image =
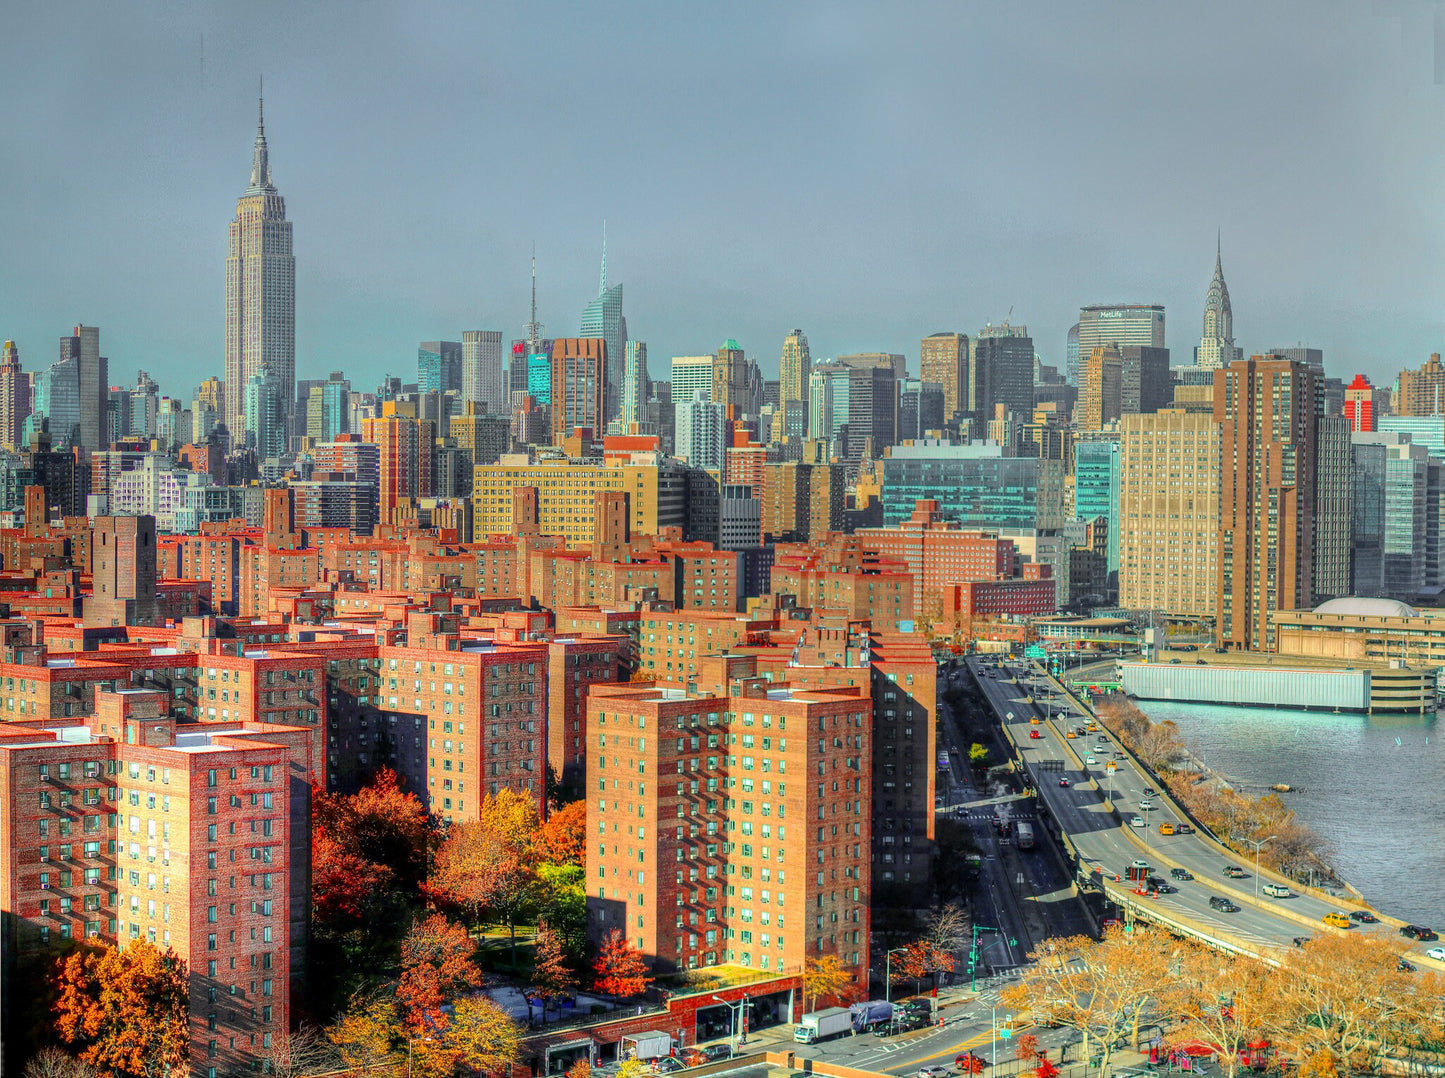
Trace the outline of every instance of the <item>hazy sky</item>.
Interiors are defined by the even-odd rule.
[[[1062,363],[1065,332],[1087,302],[1164,302],[1175,364],[1190,361],[1220,229],[1238,342],[1248,351],[1301,342],[1324,348],[1329,373],[1387,378],[1445,344],[1445,89],[1438,83],[1434,3],[841,3],[293,3],[171,3],[30,5],[6,19],[0,78],[0,336],[17,340],[27,370],[53,362],[58,337],[77,321],[100,325],[113,383],[131,382],[140,366],[188,401],[199,378],[222,371],[225,232],[249,172],[258,76],[264,74],[272,171],[295,227],[298,378],[344,367],[361,389],[388,371],[414,379],[416,342],[489,327],[517,337],[528,315],[529,255],[536,241],[540,316],[548,335],[572,335],[596,288],[602,219],[607,219],[610,280],[624,283],[631,335],[648,342],[654,377],[665,378],[670,355],[706,352],[733,336],[775,377],[783,335],[801,326],[818,357],[859,350],[903,351],[915,371],[920,336],[1012,318],[1028,325],[1045,362]]]

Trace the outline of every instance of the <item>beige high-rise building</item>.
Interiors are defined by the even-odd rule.
[[[1243,650],[1274,650],[1274,612],[1305,609],[1314,605],[1313,581],[1317,536],[1316,471],[1318,464],[1318,427],[1314,410],[1322,379],[1318,370],[1303,362],[1270,354],[1239,360],[1214,373],[1215,419],[1222,425],[1222,438],[1231,463],[1222,476],[1217,632],[1221,642]],[[1338,480],[1338,465],[1330,473]]]
[[[6,340],[0,355],[0,449],[13,452],[21,448],[23,423],[30,413],[31,401],[30,383],[21,368],[18,348],[13,341]]]
[[[1211,617],[1216,615],[1223,466],[1222,429],[1212,416],[1170,408],[1153,414],[1130,414],[1120,418],[1119,601],[1124,608],[1157,610],[1182,616]]]
[[[944,387],[944,420],[950,420],[962,410],[967,410],[969,341],[967,335],[951,332],[931,334],[922,340],[920,348],[920,379],[924,382],[938,383]]]
[[[1439,353],[1432,353],[1425,364],[1416,370],[1401,370],[1399,377],[1399,391],[1397,399],[1393,401],[1395,413],[1402,416],[1422,417],[1445,414],[1445,370]]]
[[[808,341],[801,329],[794,329],[784,340],[780,366],[780,402],[801,401],[806,404],[808,393],[808,377],[811,370],[811,359]]]
[[[1119,418],[1122,412],[1122,355],[1117,347],[1108,345],[1094,348],[1084,361],[1078,405],[1081,429],[1095,431],[1102,430],[1105,424]]]
[[[266,367],[279,382],[280,395],[288,416],[295,403],[295,265],[292,250],[292,226],[285,216],[285,205],[271,178],[262,110],[253,150],[253,165],[249,185],[238,200],[236,214],[230,225],[226,269],[225,389],[224,414],[234,445],[244,444],[245,418],[243,388]]]

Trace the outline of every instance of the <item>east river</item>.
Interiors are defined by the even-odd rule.
[[[1329,858],[1337,873],[1384,913],[1445,931],[1445,743],[1445,726],[1434,716],[1391,717],[1137,701],[1138,706],[1154,721],[1174,720],[1191,751],[1212,769],[1257,795],[1261,788],[1285,782],[1298,791],[1281,795],[1298,817],[1331,845]]]

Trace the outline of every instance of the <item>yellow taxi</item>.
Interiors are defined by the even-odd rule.
[[[1065,735],[1067,739],[1076,739],[1078,735],[1072,730],[1068,730]]]
[[[1166,822],[1160,824],[1158,828],[1160,835],[1171,835],[1175,834],[1175,826],[1171,823]]]
[[[1348,929],[1352,927],[1352,923],[1349,918],[1345,913],[1338,911],[1333,911],[1326,914],[1322,919],[1325,924],[1342,929]]]
[[[1037,716],[1032,716],[1029,721],[1031,725],[1041,725],[1042,720]]]
[[[1091,720],[1086,723],[1086,728],[1088,732],[1097,732],[1098,727],[1096,721]]]

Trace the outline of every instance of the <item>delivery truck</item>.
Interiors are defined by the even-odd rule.
[[[852,1015],[848,1008],[836,1007],[804,1014],[794,1030],[794,1040],[800,1043],[811,1044],[852,1031]]]
[[[632,1058],[643,1061],[669,1056],[672,1051],[672,1038],[668,1032],[654,1030],[639,1033],[621,1038],[621,1057]]]
[[[868,1030],[873,1026],[890,1020],[893,1012],[892,1004],[883,1000],[873,1000],[865,1002],[851,1004],[850,1010],[854,1032],[862,1032]]]

